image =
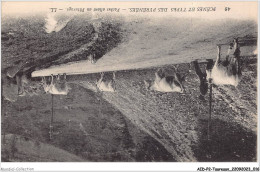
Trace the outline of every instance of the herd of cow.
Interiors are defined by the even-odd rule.
[[[238,84],[241,76],[240,55],[240,48],[238,44],[238,39],[234,39],[233,43],[229,44],[228,52],[225,58],[221,60],[220,54],[221,48],[219,45],[217,46],[218,50],[216,62],[213,67],[213,60],[209,59],[207,64],[206,73],[201,72],[198,65],[198,61],[193,61],[196,72],[200,79],[200,89],[201,95],[205,95],[207,91],[208,82],[211,78],[214,84],[219,85],[232,85],[236,87]],[[153,90],[161,92],[178,92],[182,93],[186,91],[184,88],[183,83],[185,76],[180,76],[176,69],[174,73],[170,76],[165,74],[165,73],[162,69],[158,69],[155,74],[155,80],[151,83],[144,81],[147,90]],[[66,80],[63,80],[62,84],[59,83],[60,79],[59,74],[55,83],[53,79],[53,76],[51,76],[51,82],[47,83],[45,78],[43,79],[44,87],[45,91],[51,94],[67,94],[69,90],[65,83],[66,83]],[[113,78],[109,81],[104,81],[103,79],[104,73],[101,73],[101,77],[96,83],[97,88],[101,91],[106,92],[116,92],[115,83],[115,72],[113,72]]]
[[[214,64],[212,59],[207,60],[206,72],[203,73],[200,68],[197,61],[192,62],[194,66],[196,73],[200,80],[200,98],[204,98],[207,92],[208,88],[208,84],[211,83],[218,85],[230,85],[237,86],[241,77],[240,51],[240,47],[238,43],[238,39],[234,39],[232,43],[230,43],[226,57],[221,59],[221,47],[219,44],[217,47],[217,58],[215,64]],[[180,76],[176,68],[172,75],[166,75],[163,69],[158,69],[155,74],[155,78],[153,82],[144,81],[145,86],[147,90],[152,90],[160,92],[175,92],[184,93],[185,91],[183,83],[185,76]],[[46,77],[42,77],[42,85],[46,93],[57,95],[67,95],[70,89],[66,81],[66,74],[61,75]],[[116,78],[115,72],[113,72],[113,77],[109,80],[104,80],[104,73],[101,73],[101,78],[96,81],[96,87],[102,92],[115,92],[116,90],[115,84]],[[24,83],[28,83],[28,79],[23,75],[19,76],[16,76],[16,79],[18,87],[18,95],[22,96],[26,95],[24,87]]]

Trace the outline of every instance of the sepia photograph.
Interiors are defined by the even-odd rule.
[[[258,132],[257,99],[258,85],[257,78],[258,2],[95,2],[24,2],[2,2],[1,31],[1,162],[258,162],[257,145]]]

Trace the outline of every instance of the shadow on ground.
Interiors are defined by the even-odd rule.
[[[201,129],[199,143],[198,147],[194,149],[195,154],[199,162],[204,162],[249,162],[256,161],[256,148],[257,139],[256,134],[251,131],[248,131],[244,128],[238,124],[231,124],[221,120],[215,119],[211,121],[210,140],[207,140],[207,132],[208,120],[200,120]]]

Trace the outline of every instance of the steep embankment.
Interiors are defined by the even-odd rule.
[[[148,133],[165,147],[174,157],[178,161],[256,161],[256,128],[257,124],[256,93],[256,64],[255,57],[243,57],[243,75],[242,80],[237,88],[230,86],[221,86],[213,88],[213,106],[210,136],[211,140],[207,142],[207,123],[209,107],[208,102],[202,102],[198,99],[199,93],[199,80],[190,64],[183,64],[179,65],[179,70],[182,75],[188,74],[186,77],[185,87],[187,92],[185,94],[175,93],[162,93],[150,91],[146,91],[143,81],[154,78],[154,73],[157,69],[150,69],[133,71],[119,72],[117,74],[116,84],[117,92],[113,93],[103,92],[103,98],[113,105],[137,126]],[[73,82],[79,83],[95,92],[93,82],[98,75],[90,75]],[[170,65],[165,67],[169,74],[173,69]],[[205,64],[201,64],[201,68],[205,68]]]

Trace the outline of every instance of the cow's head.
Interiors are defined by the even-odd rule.
[[[183,93],[185,92],[185,87],[184,89],[183,82],[185,81],[185,77],[187,76],[183,76],[181,77],[179,73],[174,73],[174,83],[178,88],[179,86],[180,91],[178,92]]]

